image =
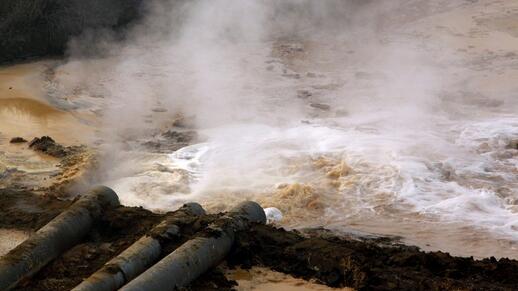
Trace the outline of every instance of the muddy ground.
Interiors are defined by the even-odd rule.
[[[237,286],[236,282],[224,276],[228,269],[241,268],[247,269],[256,266],[265,267],[306,280],[313,279],[322,284],[333,287],[352,287],[359,290],[515,290],[518,286],[518,277],[514,276],[518,267],[518,261],[492,258],[477,260],[470,258],[453,257],[446,253],[439,252],[425,253],[415,247],[399,245],[391,238],[363,238],[356,236],[337,235],[322,229],[291,231],[267,225],[254,225],[251,230],[238,234],[235,246],[225,262],[193,283],[187,290],[231,290]],[[157,214],[141,208],[121,207],[106,212],[82,243],[72,248],[43,269],[32,279],[19,286],[18,290],[69,290],[98,269],[110,259],[122,251],[171,213]],[[6,229],[21,229],[35,231],[58,214],[72,202],[49,196],[18,190],[0,190],[1,199],[0,210],[0,227]],[[181,236],[166,243],[164,256],[216,219],[219,215],[206,215],[199,218],[187,217],[180,219]]]

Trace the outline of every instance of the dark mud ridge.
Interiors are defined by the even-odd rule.
[[[138,19],[142,11],[142,0],[70,0],[66,1],[50,0],[1,0],[0,5],[0,63],[12,62],[23,59],[47,56],[60,55],[64,53],[71,38],[89,30],[104,30],[117,31],[125,27],[130,23]]]
[[[237,283],[226,278],[224,273],[227,268],[263,266],[304,279],[314,279],[323,284],[334,287],[352,287],[359,290],[518,290],[518,262],[514,260],[489,258],[482,260],[454,257],[442,252],[425,253],[414,247],[395,244],[389,239],[364,239],[356,237],[339,237],[325,230],[292,231],[261,224],[253,224],[250,229],[237,233],[230,253],[222,264],[204,274],[185,289],[190,290],[232,290]],[[83,240],[47,265],[32,278],[21,283],[16,290],[70,290],[103,266],[108,261],[119,254],[142,236],[149,233],[152,228],[175,213],[156,214],[141,208],[133,208],[120,206],[106,211]],[[36,230],[71,205],[72,201],[58,200],[52,197],[19,191],[0,190],[0,228]],[[161,239],[163,258],[185,242],[201,232],[210,224],[220,219],[223,214],[198,216],[175,216],[175,223],[180,228],[177,236]]]

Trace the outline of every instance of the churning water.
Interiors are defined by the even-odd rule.
[[[513,33],[518,6],[507,1],[420,1],[415,0],[387,6],[372,1],[362,6],[351,5],[350,22],[325,22],[335,16],[330,8],[318,10],[318,5],[294,1],[293,5],[309,5],[307,17],[318,16],[310,29],[302,24],[277,26],[284,34],[274,36],[261,25],[277,14],[263,6],[271,2],[248,1],[244,4],[233,0],[225,12],[217,8],[221,1],[197,2],[178,36],[156,44],[137,37],[140,43],[119,50],[116,57],[86,62],[81,65],[84,74],[90,70],[98,72],[97,78],[80,85],[106,97],[105,124],[111,138],[130,139],[136,135],[144,136],[177,113],[195,117],[200,142],[166,154],[149,153],[139,147],[109,146],[111,168],[103,181],[120,193],[123,203],[161,210],[170,210],[187,201],[200,201],[210,210],[226,209],[242,199],[255,199],[265,207],[277,207],[285,216],[280,224],[286,227],[308,227],[323,226],[338,231],[355,231],[400,236],[402,240],[429,249],[440,249],[463,255],[516,257],[518,235],[518,150],[510,146],[518,137],[518,103],[516,79],[518,75],[518,40]],[[65,72],[77,70],[78,62],[71,62],[58,69]],[[78,82],[60,80],[69,88]],[[293,14],[286,13],[288,20],[293,21]],[[152,110],[157,106],[168,111]]]

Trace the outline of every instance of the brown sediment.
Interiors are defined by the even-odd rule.
[[[85,146],[64,146],[55,142],[51,137],[45,136],[41,138],[34,138],[27,148],[20,148],[15,145],[0,147],[0,149],[7,149],[3,152],[0,152],[0,188],[24,190],[32,190],[41,192],[52,191],[53,195],[68,197],[67,190],[73,186],[79,186],[85,183],[88,179],[89,170],[95,169],[96,161],[94,152],[89,148]]]
[[[264,207],[276,207],[284,214],[283,223],[289,225],[313,219],[323,215],[325,210],[324,198],[311,185],[295,183],[293,184],[288,184],[280,185],[276,191],[266,196],[258,196],[257,199]]]
[[[329,157],[320,156],[313,161],[315,168],[323,170],[328,178],[332,180],[336,180],[340,178],[348,175],[353,172],[352,168],[344,161],[340,159]]]
[[[297,172],[307,171],[311,173],[311,178],[307,179],[305,183],[300,183],[280,184],[273,191],[252,196],[265,207],[274,207],[279,209],[283,214],[283,219],[280,225],[291,228],[314,226],[318,220],[318,225],[325,224],[326,211],[330,209],[336,209],[344,204],[341,198],[343,194],[343,189],[354,184],[354,171],[341,157],[330,155],[324,155],[320,156],[289,160],[289,165]],[[344,207],[344,211],[348,210]]]

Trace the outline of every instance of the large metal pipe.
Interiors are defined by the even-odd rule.
[[[119,255],[111,260],[95,273],[73,289],[73,291],[110,291],[118,289],[137,276],[159,260],[162,250],[161,239],[171,239],[179,235],[179,230],[178,221],[183,218],[204,215],[205,213],[201,205],[194,203],[188,203],[176,211],[164,221],[151,230],[150,234],[144,236]]]
[[[252,223],[266,223],[266,218],[263,209],[256,202],[245,202],[235,208],[225,216],[209,226],[206,230],[202,232],[195,238],[187,242],[119,290],[128,291],[143,291],[152,290],[156,291],[165,290],[175,290],[186,286],[206,271],[216,266],[224,259],[231,249],[237,231],[245,230]]]
[[[103,186],[99,186],[92,189],[80,198],[66,210],[43,227],[21,244],[0,259],[0,290],[9,290],[15,287],[20,281],[33,275],[52,260],[73,246],[80,242],[83,238],[90,230],[95,220],[99,219],[106,208],[119,206],[119,199],[115,192],[109,188]]]

